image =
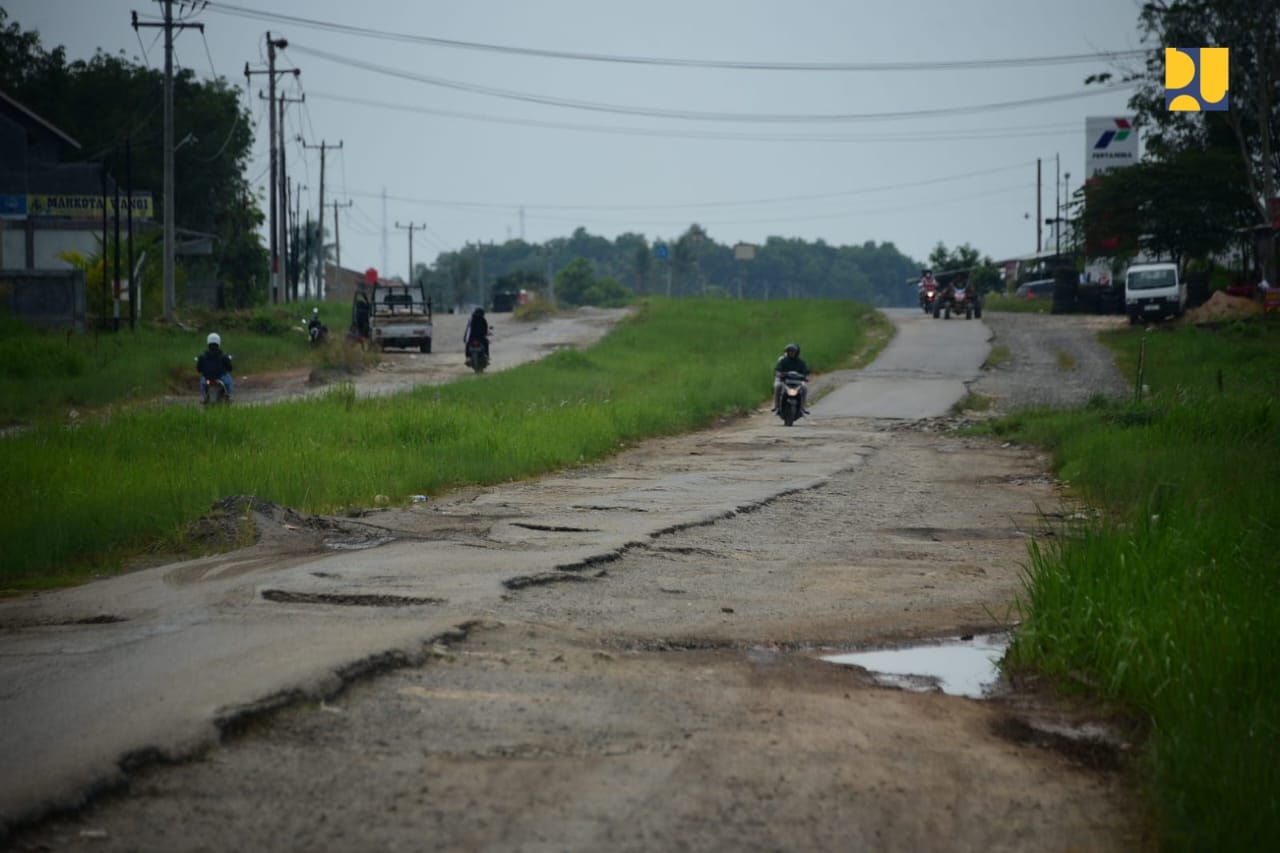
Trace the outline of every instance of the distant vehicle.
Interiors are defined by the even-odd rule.
[[[1176,263],[1149,263],[1131,265],[1125,273],[1124,292],[1125,308],[1131,324],[1135,325],[1146,319],[1161,319],[1167,316],[1180,317],[1186,309],[1187,299],[1187,284],[1180,278]]]
[[[1015,298],[1026,299],[1052,299],[1056,282],[1052,279],[1029,281],[1018,286],[1015,292]]]
[[[372,284],[363,283],[358,286],[353,299],[352,329],[357,337],[380,349],[395,348],[418,348],[423,354],[432,352],[432,305],[423,284],[394,284],[378,281]]]

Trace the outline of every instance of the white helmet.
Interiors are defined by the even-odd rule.
[[[220,336],[216,333],[210,333],[207,338],[207,344],[221,346],[221,340]]]

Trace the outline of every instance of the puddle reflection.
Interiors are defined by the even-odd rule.
[[[1005,634],[974,635],[970,640],[955,639],[927,645],[887,650],[824,656],[822,660],[839,664],[859,666],[869,671],[879,683],[921,692],[937,689],[950,695],[982,698],[999,680],[998,664],[1009,645],[1009,636]]]

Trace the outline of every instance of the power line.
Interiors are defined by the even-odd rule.
[[[381,101],[322,92],[309,91],[310,97],[360,106],[481,122],[556,130],[568,130],[595,133],[649,137],[786,143],[859,143],[960,141],[1043,136],[1053,135],[1078,128],[1078,122],[1010,127],[993,127],[942,131],[923,136],[916,132],[885,133],[869,135],[824,134],[820,133],[764,134],[725,131],[668,129],[580,124],[488,115],[424,107],[398,102]]]
[[[993,168],[900,183],[876,185],[826,193],[797,195],[793,196],[679,204],[624,205],[586,205],[489,203],[417,198],[387,195],[387,200],[437,207],[477,211],[508,210],[522,206],[530,210],[591,211],[611,210],[616,211],[668,210],[683,209],[704,209],[730,207],[751,207],[769,204],[806,203],[813,201],[900,190],[951,182],[1029,168],[1034,161],[1026,161]],[[348,189],[348,194],[357,197],[381,197],[381,193],[374,193]]]
[[[730,70],[828,72],[881,72],[934,70],[943,71],[1036,67],[1099,62],[1147,56],[1147,51],[1130,49],[1066,55],[964,60],[925,60],[890,62],[773,62],[652,57],[561,51],[464,41],[382,30],[257,10],[222,2],[210,2],[209,6],[214,12],[329,31],[351,36],[551,59],[643,65]]]
[[[649,108],[552,97],[442,79],[351,58],[294,44],[293,51],[319,59],[383,75],[444,88],[529,103],[590,111],[667,119],[725,122],[805,123],[824,122],[850,122],[933,117],[951,115],[965,115],[1065,101],[1137,88],[1136,82],[1103,87],[1094,87],[1072,92],[977,105],[941,107],[891,112],[843,114],[760,114],[706,112]]]

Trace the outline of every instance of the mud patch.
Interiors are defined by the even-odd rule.
[[[1016,744],[1034,746],[1054,751],[1065,756],[1074,763],[1089,769],[1105,771],[1116,771],[1125,767],[1129,746],[1096,726],[1051,726],[1012,716],[1004,716],[993,722],[992,729],[995,734]]]
[[[426,597],[416,597],[389,595],[321,593],[306,593],[269,589],[260,593],[263,599],[277,603],[338,605],[343,606],[396,607],[446,604],[445,599]]]

